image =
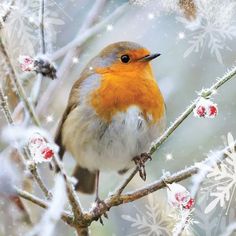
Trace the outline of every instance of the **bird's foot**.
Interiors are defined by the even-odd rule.
[[[145,181],[146,179],[146,175],[145,164],[147,160],[152,160],[151,156],[150,155],[146,153],[142,153],[142,154],[133,158],[134,163],[135,163],[139,170],[139,174],[141,178]]]
[[[109,209],[105,202],[98,197],[96,197],[95,202],[95,206],[94,211],[99,214],[100,212],[100,206],[101,206],[107,210],[109,210]],[[98,218],[99,222],[103,225],[104,225],[102,217],[102,215],[99,217]],[[102,214],[104,215],[103,216],[108,219],[108,216],[106,212]]]

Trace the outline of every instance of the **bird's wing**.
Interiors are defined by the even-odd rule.
[[[83,81],[83,77],[80,78],[80,79],[75,82],[71,90],[67,106],[63,114],[58,126],[55,136],[54,140],[57,145],[58,145],[60,149],[58,154],[59,154],[60,159],[62,159],[65,152],[65,148],[62,142],[62,129],[65,121],[70,113],[71,112],[78,106],[79,102],[79,94],[78,90],[80,86],[82,81]]]

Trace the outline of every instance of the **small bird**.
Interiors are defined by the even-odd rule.
[[[98,193],[99,171],[109,171],[113,170],[123,174],[135,164],[139,166],[140,172],[140,176],[145,180],[146,176],[144,162],[150,157],[144,152],[147,152],[152,142],[161,135],[165,127],[165,106],[163,97],[154,77],[150,62],[161,54],[151,54],[145,47],[133,42],[117,42],[106,47],[95,57],[90,61],[82,72],[80,77],[74,84],[71,90],[68,103],[58,127],[55,139],[56,144],[60,147],[59,155],[62,159],[65,151],[69,151],[75,159],[77,164],[73,175],[79,180],[75,188],[79,191],[90,194],[94,192],[96,187],[96,202],[100,201]]]

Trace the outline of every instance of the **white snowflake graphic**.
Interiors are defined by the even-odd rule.
[[[160,205],[160,199],[158,199],[151,194],[149,195],[148,196],[148,202],[145,206],[146,211],[139,212],[135,214],[135,216],[126,215],[122,215],[122,218],[130,222],[131,223],[131,227],[134,227],[137,231],[128,235],[132,236],[136,236],[134,235],[143,236],[167,236],[172,235],[172,230],[174,226],[173,218],[167,215],[164,206]]]
[[[6,39],[6,42],[11,42],[11,46],[8,48],[14,48],[14,52],[10,52],[12,58],[17,58],[21,54],[35,55],[37,51],[38,39],[38,33],[39,19],[38,15],[39,7],[39,0],[22,0],[20,1],[16,1],[14,6],[11,7],[11,13],[8,17],[6,22],[4,22],[3,34]],[[59,18],[59,14],[57,13],[58,7],[54,0],[47,0],[45,8],[45,30],[47,41],[54,41],[56,38],[56,31],[55,26],[64,24],[64,21]],[[9,0],[4,0],[0,5],[0,15],[4,14],[9,7]]]
[[[222,207],[223,207],[228,203],[226,211],[226,214],[228,214],[229,208],[233,199],[234,199],[234,195],[236,186],[236,159],[235,142],[233,136],[229,133],[227,137],[228,142],[229,150],[224,153],[228,156],[219,164],[214,166],[207,176],[212,184],[211,183],[208,187],[207,185],[209,192],[210,190],[210,197],[214,198],[208,205],[205,210],[205,214],[211,212],[215,208],[218,203]]]
[[[236,2],[233,0],[224,0],[226,1],[218,0],[196,0],[195,3],[197,7],[197,18],[194,22],[190,22],[183,18],[176,18],[182,22],[191,33],[188,34],[190,47],[184,52],[184,57],[186,57],[193,52],[201,52],[201,57],[203,54],[207,47],[211,54],[215,55],[217,59],[220,63],[223,63],[221,52],[224,48],[225,49],[231,50],[226,44],[227,40],[231,40],[236,37],[235,10],[236,6]]]

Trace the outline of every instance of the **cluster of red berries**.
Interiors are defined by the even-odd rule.
[[[204,118],[214,118],[218,113],[218,111],[217,104],[212,102],[211,100],[203,98],[201,98],[196,105],[195,109],[194,110],[194,116]]]

